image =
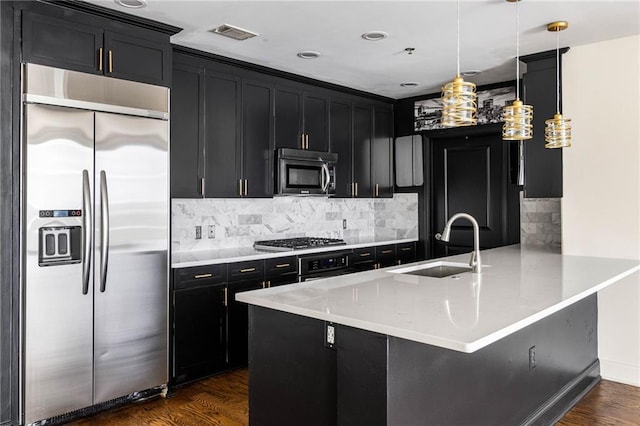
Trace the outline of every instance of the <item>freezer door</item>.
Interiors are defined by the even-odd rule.
[[[22,209],[24,324],[24,415],[26,424],[92,405],[93,313],[93,299],[90,249],[91,229],[91,214],[93,187],[93,142],[94,116],[92,112],[66,108],[27,104],[25,108],[23,159],[24,184]]]
[[[96,112],[95,119],[96,239],[94,276],[95,280],[95,344],[94,377],[95,404],[166,383],[168,374],[167,354],[168,268],[168,123],[160,120]]]

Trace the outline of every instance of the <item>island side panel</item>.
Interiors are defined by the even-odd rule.
[[[570,407],[583,394],[599,380],[599,365],[597,355],[597,295],[592,295],[523,329],[471,354],[464,353],[396,338],[389,336],[388,424],[514,424],[547,424]],[[530,350],[535,347],[535,368],[530,368]]]
[[[388,339],[385,335],[345,326],[337,326],[336,337],[337,359],[337,425],[352,426],[382,426],[387,425],[387,345]]]
[[[336,424],[336,351],[324,346],[324,322],[309,318],[250,305],[249,310],[249,424],[255,426],[315,425],[323,426]]]

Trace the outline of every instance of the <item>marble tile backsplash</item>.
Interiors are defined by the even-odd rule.
[[[270,199],[172,199],[172,251],[185,251],[252,246],[255,240],[309,236],[352,239],[360,237],[398,239],[418,237],[418,194],[402,193],[388,199],[344,199],[305,197],[277,197]],[[201,226],[202,239],[195,239],[195,226]],[[347,228],[343,230],[343,220],[347,220]],[[209,239],[210,229],[213,237]]]
[[[549,245],[555,247],[561,247],[561,198],[523,198],[521,192],[520,201],[521,244],[537,246],[545,246]]]

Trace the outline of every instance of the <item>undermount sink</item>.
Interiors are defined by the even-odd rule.
[[[438,261],[411,267],[392,270],[387,272],[402,274],[407,274],[439,278],[443,278],[472,271],[472,267],[464,263],[448,262]]]

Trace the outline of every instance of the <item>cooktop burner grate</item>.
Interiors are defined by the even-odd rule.
[[[254,243],[254,248],[259,250],[274,251],[286,251],[320,247],[331,246],[346,245],[345,241],[341,239],[309,237],[301,237],[298,238],[256,241]]]

